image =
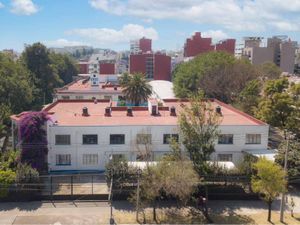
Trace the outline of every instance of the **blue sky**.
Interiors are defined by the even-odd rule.
[[[201,31],[204,36],[212,36],[215,41],[226,38],[236,38],[239,42],[243,36],[268,36],[286,34],[293,40],[300,41],[300,0],[177,0],[77,0],[0,0],[0,49],[11,48],[21,51],[25,43],[29,44],[39,41],[50,47],[57,47],[83,44],[92,46],[117,50],[125,50],[129,48],[129,40],[145,36],[152,38],[154,49],[178,49],[182,47],[186,38],[196,31]]]

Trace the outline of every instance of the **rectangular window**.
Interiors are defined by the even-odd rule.
[[[163,137],[163,144],[170,144],[170,142],[173,138],[177,143],[179,140],[179,135],[177,134],[164,134]]]
[[[233,134],[220,134],[218,138],[218,144],[233,144]]]
[[[246,134],[246,144],[261,144],[261,134]]]
[[[98,154],[83,154],[82,160],[83,165],[97,165],[98,163]]]
[[[137,134],[137,136],[136,143],[139,144],[151,144],[152,140],[152,135],[150,134]]]
[[[59,166],[71,165],[71,155],[69,154],[58,154],[60,155],[56,155],[56,165]]]
[[[55,144],[58,145],[70,145],[71,141],[70,135],[55,135]]]
[[[83,96],[75,96],[75,99],[83,99]]]
[[[228,161],[232,161],[232,154],[218,154],[218,161],[227,162]]]
[[[110,143],[111,145],[118,144],[125,144],[125,135],[123,134],[111,134],[110,137]]]
[[[94,145],[98,144],[98,136],[95,134],[91,134],[87,135],[83,135],[82,138],[82,143],[85,144],[92,144],[90,145],[94,144]]]

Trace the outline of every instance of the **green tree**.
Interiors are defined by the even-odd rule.
[[[257,66],[257,69],[259,73],[259,76],[265,80],[266,79],[278,79],[280,76],[282,72],[280,68],[275,64],[272,62],[266,62],[262,64]]]
[[[180,114],[179,121],[180,135],[184,146],[188,152],[197,172],[200,174],[205,174],[208,169],[206,161],[208,160],[212,152],[214,152],[214,145],[219,133],[219,129],[218,127],[221,121],[221,117],[212,106],[209,100],[203,99],[202,95],[200,94],[195,96],[190,99],[190,104],[183,105],[183,109]]]
[[[271,80],[266,82],[264,87],[263,96],[261,99],[255,112],[255,116],[260,119],[284,131],[284,136],[286,140],[286,131],[292,131],[296,132],[299,128],[299,111],[298,106],[299,108],[299,103],[295,102],[291,91],[288,87],[288,83],[287,79],[280,79],[276,80]]]
[[[215,70],[225,68],[225,65],[232,64],[235,62],[235,58],[231,55],[223,52],[210,52],[196,57],[192,60],[178,65],[173,74],[174,80],[174,88],[175,94],[179,97],[183,98],[187,97],[193,93],[198,92],[202,88],[200,84],[201,79],[209,72]]]
[[[256,171],[256,174],[252,176],[251,181],[252,188],[254,192],[261,194],[263,199],[268,205],[268,221],[271,221],[271,214],[272,202],[282,193],[286,191],[286,186],[285,173],[282,168],[278,165],[270,161],[265,158],[260,158],[253,166]]]
[[[152,88],[150,84],[148,82],[143,74],[137,73],[135,74],[129,75],[129,78],[127,82],[122,83],[122,85],[121,85],[123,89],[122,91],[125,96],[126,99],[128,100],[136,106],[138,106],[141,102],[146,101],[151,96],[152,92]],[[120,79],[124,79],[124,77]]]
[[[11,124],[9,116],[13,114],[19,113],[30,108],[31,103],[33,99],[34,86],[29,74],[29,71],[23,65],[20,61],[14,61],[12,57],[6,54],[0,53],[0,139],[4,137],[4,143],[2,147],[3,152],[6,148],[7,144],[10,133],[10,126]]]
[[[35,99],[34,104],[35,108],[40,108],[43,104],[48,103],[52,101],[52,96],[54,88],[58,87],[63,84],[63,83],[58,74],[56,67],[52,63],[50,55],[50,51],[44,45],[40,43],[34,43],[34,44],[27,46],[22,54],[21,58],[25,65],[31,73],[34,84],[37,88],[37,90],[34,95],[35,95]]]
[[[300,176],[300,145],[299,141],[295,140],[290,140],[289,142],[288,161],[287,167],[288,171],[288,175],[289,177],[293,177]],[[276,158],[276,162],[282,166],[284,166],[285,153],[287,146],[287,145],[286,141],[285,141],[281,143],[278,148],[278,154],[274,157]]]
[[[260,97],[260,93],[262,88],[262,84],[260,80],[256,79],[248,82],[243,90],[240,92],[238,100],[236,104],[238,108],[239,108],[243,111],[249,114],[254,115],[255,110],[258,105]]]
[[[76,63],[69,55],[65,54],[57,54],[53,52],[50,55],[51,62],[55,67],[58,74],[60,78],[64,83],[65,84],[67,84],[73,81],[73,77],[78,75],[79,71],[79,69],[76,64]]]

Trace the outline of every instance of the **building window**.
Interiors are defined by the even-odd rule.
[[[233,134],[220,134],[218,137],[218,144],[233,144]]]
[[[70,135],[55,135],[55,144],[58,145],[70,145],[71,141]]]
[[[65,100],[69,100],[70,98],[70,96],[62,96],[62,99]]]
[[[150,134],[137,134],[136,139],[136,143],[139,144],[151,144],[152,140],[152,135]]]
[[[112,96],[104,96],[104,99],[109,100],[113,99],[112,98]]]
[[[232,161],[232,154],[218,154],[218,161],[227,162],[228,161]]]
[[[98,136],[95,134],[91,134],[87,135],[83,135],[82,138],[82,143],[85,144],[94,144],[94,145],[98,144]]]
[[[98,154],[83,154],[82,160],[83,165],[97,165],[98,163]]]
[[[246,144],[261,144],[261,134],[246,134]]]
[[[71,165],[71,155],[69,154],[58,154],[60,155],[56,155],[56,165],[58,166],[62,166]]]
[[[110,154],[110,159],[113,160],[118,160],[123,161],[121,160],[126,160],[127,158],[125,154],[112,154],[111,156]]]
[[[83,96],[75,96],[75,99],[83,99]]]
[[[125,144],[125,135],[123,134],[111,134],[110,137],[110,144]]]
[[[177,134],[164,134],[163,137],[163,144],[170,144],[170,142],[172,139],[176,141],[177,143],[179,140],[179,135]]]

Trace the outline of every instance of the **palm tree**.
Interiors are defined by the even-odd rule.
[[[152,88],[151,86],[145,78],[144,74],[138,73],[134,73],[136,74],[128,75],[130,76],[126,75],[124,76],[129,76],[124,79],[121,78],[122,81],[126,80],[126,82],[122,82],[121,85],[123,89],[123,91],[122,91],[126,98],[128,100],[136,106],[137,106],[143,101],[147,101],[147,99],[151,96],[152,92]]]

